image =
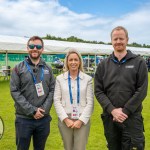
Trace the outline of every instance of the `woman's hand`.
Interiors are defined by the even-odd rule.
[[[81,120],[77,120],[75,121],[74,122],[74,123],[72,127],[70,128],[75,128],[80,129],[83,123]]]
[[[63,120],[65,122],[66,126],[70,128],[71,127],[72,129],[72,127],[74,123],[75,122],[70,119],[66,118]]]

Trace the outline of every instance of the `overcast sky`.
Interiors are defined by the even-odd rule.
[[[110,42],[110,33],[113,28],[119,25],[126,27],[129,33],[129,43],[136,42],[140,44],[150,44],[150,0],[101,0],[0,0],[0,35],[26,36],[30,37],[34,35],[45,36],[48,34],[58,37],[58,36],[64,38],[71,36],[75,36],[82,39],[87,40],[93,40],[106,42]]]

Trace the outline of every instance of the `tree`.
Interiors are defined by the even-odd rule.
[[[43,39],[52,40],[66,41],[73,42],[89,43],[98,44],[102,44],[111,45],[110,41],[109,43],[105,43],[101,41],[94,41],[96,40],[92,41],[89,41],[78,38],[74,36],[71,36],[67,38],[56,37],[49,34],[47,34],[45,38],[44,36]],[[144,45],[139,44],[135,42],[134,42],[130,44],[128,44],[128,46],[135,47],[139,47],[150,48],[150,45],[142,44]]]

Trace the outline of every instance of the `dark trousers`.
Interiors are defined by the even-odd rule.
[[[47,116],[43,118],[38,120],[32,119],[27,119],[18,117],[17,116],[15,121],[16,133],[16,140],[17,150],[29,150],[30,143],[31,139],[32,136],[33,138],[33,144],[34,150],[44,150],[45,144],[48,136],[50,132],[50,116]]]
[[[131,115],[130,114],[129,118],[122,123],[120,123],[114,122],[112,116],[108,114],[102,114],[101,116],[103,123],[104,127],[104,131],[105,135],[108,145],[107,145],[109,150],[144,150],[145,142],[145,138],[143,132],[144,131],[143,120],[142,115],[139,113]]]

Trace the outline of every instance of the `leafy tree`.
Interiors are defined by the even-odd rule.
[[[89,43],[98,44],[102,44],[111,45],[110,41],[109,43],[105,43],[101,41],[94,41],[96,40],[92,41],[89,41],[78,38],[74,36],[71,36],[67,38],[56,37],[49,34],[47,34],[45,38],[44,36],[43,39],[52,40],[66,41],[73,42]],[[135,42],[134,42],[130,44],[128,44],[128,46],[135,47],[139,47],[150,48],[150,45],[142,44],[144,45],[139,44]]]

